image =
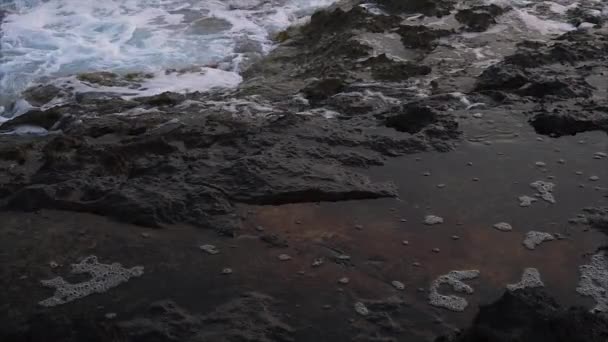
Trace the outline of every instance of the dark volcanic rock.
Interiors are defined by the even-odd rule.
[[[271,297],[257,293],[247,293],[221,305],[205,315],[192,314],[168,300],[157,302],[151,305],[145,314],[129,320],[116,323],[97,317],[93,314],[79,317],[72,317],[68,314],[57,312],[45,312],[34,316],[17,330],[6,332],[0,326],[0,335],[4,342],[77,342],[85,341],[94,342],[122,341],[129,342],[162,342],[235,341],[286,342],[293,341],[293,328],[283,322],[283,316],[276,312],[276,300]]]
[[[287,30],[285,41],[266,57],[254,63],[244,73],[245,82],[236,90],[187,94],[164,93],[156,96],[125,99],[120,94],[97,92],[74,94],[74,102],[69,101],[44,112],[33,112],[4,125],[31,123],[56,130],[57,134],[42,138],[15,156],[24,167],[0,171],[0,206],[20,210],[57,209],[90,212],[145,226],[157,227],[180,222],[211,228],[230,235],[241,224],[235,210],[236,203],[275,205],[290,203],[366,199],[397,196],[394,184],[371,182],[359,169],[383,164],[385,158],[427,150],[449,151],[459,136],[458,126],[444,104],[428,105],[429,109],[404,110],[414,98],[407,92],[396,93],[390,98],[364,85],[385,82],[418,82],[433,70],[418,60],[396,61],[384,54],[374,55],[374,49],[359,38],[362,33],[383,33],[397,30],[407,45],[416,47],[422,59],[439,38],[452,32],[417,26],[401,26],[402,18],[394,15],[377,15],[359,6],[343,6],[321,11],[313,15],[309,24]],[[121,75],[104,72],[80,74],[79,80],[93,86],[113,86],[132,87],[146,78],[145,74]],[[439,8],[448,2],[428,1],[422,8]],[[0,150],[11,143],[0,140]]]
[[[416,133],[418,132],[427,126],[438,121],[437,115],[430,107],[409,106],[405,108],[402,113],[392,116],[386,118],[386,126],[389,127],[394,128],[399,131],[411,133]]]
[[[492,4],[487,6],[476,6],[471,8],[459,10],[455,16],[457,20],[466,26],[468,30],[478,32],[486,31],[492,25],[496,24],[496,17],[504,13],[504,9],[496,5]]]
[[[401,25],[397,31],[401,38],[403,44],[406,47],[418,49],[431,49],[435,48],[437,44],[436,40],[442,37],[447,36],[454,32],[450,30],[440,29],[433,29],[423,25]]]
[[[0,127],[1,130],[11,130],[19,126],[26,125],[36,126],[44,128],[48,130],[52,128],[63,115],[59,112],[51,109],[51,110],[44,111],[33,109],[22,115],[16,117],[2,124]]]
[[[559,107],[555,106],[539,109],[535,115],[530,119],[530,123],[539,134],[559,136],[568,135],[573,135],[587,131],[600,130],[608,132],[608,108],[604,109],[591,106],[585,106],[577,108],[568,103]]]
[[[608,234],[608,207],[589,207],[583,209],[583,213],[576,218],[570,219],[569,222],[577,224],[582,224],[601,231]]]
[[[137,101],[147,105],[156,106],[174,106],[180,103],[186,99],[186,98],[183,94],[179,94],[170,92],[165,92],[160,94],[152,96],[146,97],[141,97],[134,99]]]
[[[374,1],[388,11],[398,13],[402,12],[409,13],[422,13],[428,16],[435,16],[440,17],[445,15],[449,15],[451,10],[455,7],[456,1],[450,0],[406,0],[408,1],[400,0],[376,0]]]
[[[171,301],[163,301],[152,304],[144,317],[117,324],[121,333],[128,341],[137,342],[146,342],[155,341],[160,342],[231,341],[287,342],[293,340],[292,334],[295,330],[282,321],[282,316],[273,311],[275,300],[268,296],[257,293],[249,293],[233,300],[216,308],[214,311],[203,316],[193,315],[181,308]]]
[[[430,74],[432,70],[431,67],[410,62],[406,62],[396,61],[386,56],[386,54],[380,54],[382,55],[370,58],[363,63],[364,66],[368,66],[372,69],[372,74],[375,79],[389,81],[402,81],[414,76],[421,76]]]
[[[438,338],[436,342],[512,342],[516,341],[527,342],[539,341],[548,342],[604,342],[608,336],[608,321],[605,317],[593,314],[582,308],[575,308],[565,309],[556,304],[554,300],[539,290],[526,289],[513,292],[507,292],[496,302],[490,305],[482,306],[471,327],[460,334],[454,336]]]
[[[327,78],[315,81],[314,81],[307,85],[302,91],[306,98],[312,101],[318,101],[323,100],[327,98],[343,91],[346,86],[344,80],[337,78]]]
[[[56,97],[61,93],[61,89],[53,85],[40,85],[38,86],[32,87],[23,92],[23,96],[25,100],[33,106],[38,107],[42,106],[48,103]]]

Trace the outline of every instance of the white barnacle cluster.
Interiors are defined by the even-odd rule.
[[[89,274],[92,279],[78,283],[70,283],[66,281],[61,277],[57,277],[49,280],[42,280],[41,282],[45,287],[55,288],[55,292],[53,296],[44,300],[39,302],[40,306],[51,307],[67,303],[87,296],[96,293],[102,293],[123,283],[128,281],[131,277],[140,277],[143,273],[143,266],[138,266],[131,268],[125,268],[119,263],[105,264],[99,263],[96,256],[89,256],[79,263],[70,265],[72,266],[71,274]]]
[[[555,240],[555,238],[552,234],[544,232],[534,231],[529,231],[526,235],[523,244],[525,247],[531,250],[534,250],[537,246],[546,241],[550,241]]]
[[[544,283],[542,282],[541,277],[539,271],[535,268],[525,268],[521,279],[518,283],[512,284],[507,284],[507,289],[510,291],[515,291],[520,289],[529,288],[533,288],[544,287]]]
[[[537,191],[536,196],[537,196],[550,203],[556,203],[556,201],[553,195],[553,191],[555,186],[555,183],[538,180],[529,185]]]
[[[581,274],[577,289],[576,290],[579,294],[592,297],[596,302],[596,306],[591,310],[595,312],[608,312],[608,259],[603,251],[592,256],[590,264],[580,266],[579,270]]]
[[[432,282],[430,288],[429,301],[430,305],[447,309],[452,311],[463,312],[468,305],[467,299],[454,295],[444,295],[439,293],[439,288],[443,285],[448,285],[455,291],[460,293],[471,294],[474,292],[473,288],[462,281],[465,280],[476,279],[480,273],[478,270],[464,270],[460,271],[452,271],[447,274],[440,276]]]

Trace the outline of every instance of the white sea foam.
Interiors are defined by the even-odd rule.
[[[335,0],[208,0],[204,1],[186,0],[114,0],[94,1],[72,0],[10,0],[1,2],[0,8],[9,11],[1,27],[0,84],[0,106],[5,105],[29,85],[43,77],[60,77],[88,71],[130,72],[135,71],[156,73],[160,77],[149,81],[149,89],[182,91],[189,90],[203,90],[215,87],[231,87],[239,83],[239,64],[250,55],[267,53],[273,47],[271,35],[305,18],[318,8],[330,5]],[[179,76],[179,80],[174,79],[176,75],[165,76],[160,70],[171,68],[183,68],[193,66],[218,66],[226,72],[215,71]]]
[[[571,31],[576,29],[573,25],[568,23],[547,19],[540,18],[540,17],[523,10],[515,9],[515,12],[519,18],[525,25],[528,29],[537,31],[541,34],[546,35],[555,35],[562,34],[566,32]]]

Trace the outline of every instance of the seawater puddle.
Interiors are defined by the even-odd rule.
[[[518,127],[516,136],[511,135],[508,124],[487,118],[486,124],[501,127],[486,137],[491,144],[464,141],[455,151],[447,153],[425,153],[388,160],[387,165],[372,170],[374,181],[394,181],[400,190],[398,199],[291,205],[249,208],[250,231],[256,234],[255,227],[264,227],[264,233],[274,233],[290,242],[290,249],[298,251],[293,272],[301,268],[313,273],[314,283],[332,285],[338,275],[333,268],[329,271],[310,269],[308,264],[315,258],[343,253],[351,257],[352,265],[344,267],[340,274],[351,278],[346,290],[353,298],[380,299],[403,293],[411,304],[409,320],[416,323],[414,330],[430,338],[438,326],[427,317],[439,317],[449,325],[463,327],[471,322],[480,305],[491,303],[501,296],[507,285],[519,282],[525,269],[537,268],[548,292],[562,305],[582,305],[592,309],[594,302],[575,293],[580,275],[578,266],[588,263],[588,257],[607,242],[605,234],[568,223],[585,207],[608,205],[608,170],[605,159],[594,159],[594,152],[608,150],[608,140],[604,132],[594,132],[556,139],[536,135],[527,128]],[[433,280],[453,270],[480,270],[479,278],[465,282],[474,289],[474,294],[462,295],[446,290],[445,294],[455,294],[466,299],[470,305],[461,314],[429,306],[428,289]],[[554,204],[539,200],[528,207],[520,207],[518,196],[535,194],[530,184],[538,179],[556,183]],[[523,242],[527,232],[533,230],[547,232],[563,238],[541,244],[534,250],[525,249]],[[430,226],[423,223],[426,215],[436,215],[444,218],[444,223]],[[513,231],[503,232],[493,227],[498,222],[507,222],[513,226]],[[405,283],[405,291],[396,291],[390,284],[395,280]],[[471,127],[480,125],[473,120],[462,124],[471,135]],[[415,321],[422,311],[426,318]],[[591,175],[598,175],[599,181],[590,180]]]
[[[208,90],[214,87],[233,87],[240,82],[239,70],[242,63],[269,52],[273,47],[272,34],[304,19],[318,8],[330,5],[334,0],[277,0],[269,1],[253,0],[243,1],[139,0],[83,1],[77,0],[11,0],[0,3],[0,9],[6,13],[1,27],[0,84],[0,106],[6,106],[33,82],[91,71],[132,72],[153,73],[156,77],[143,87],[147,92]],[[187,68],[194,66],[206,66],[215,69],[200,73],[188,73],[172,78],[161,72],[169,68]]]

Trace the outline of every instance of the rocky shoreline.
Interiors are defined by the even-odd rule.
[[[1,274],[6,285],[18,280],[30,262],[16,262],[25,252],[8,248],[32,248],[19,226],[46,237],[39,215],[51,212],[53,232],[74,214],[86,222],[135,231],[131,223],[167,237],[183,226],[202,228],[205,239],[216,239],[216,233],[239,240],[257,233],[270,248],[286,248],[282,235],[255,231],[242,208],[380,199],[408,201],[408,191],[415,192],[418,175],[389,173],[392,163],[421,153],[456,154],[469,143],[475,148],[489,147],[497,141],[530,135],[528,124],[542,139],[558,139],[585,132],[600,132],[605,145],[608,127],[608,32],[592,0],[551,18],[568,18],[572,31],[550,37],[503,26],[523,9],[463,1],[435,0],[396,1],[378,0],[368,3],[346,0],[313,15],[310,22],[278,34],[279,45],[267,56],[253,62],[243,73],[244,82],[236,89],[187,94],[167,93],[147,97],[104,91],[107,87],[138,88],[147,75],[94,72],[30,88],[23,96],[34,108],[0,125],[0,204],[12,222],[5,232],[9,239],[0,263],[9,266]],[[302,341],[332,335],[334,340],[397,341],[403,332],[419,330],[409,316],[417,314],[432,325],[434,313],[407,313],[408,301],[395,295],[386,300],[361,302],[372,314],[362,318],[343,318],[337,326],[351,325],[343,334],[331,330],[338,313],[319,325],[320,330],[308,336],[304,327],[314,324],[294,317],[284,305],[290,298],[276,298],[253,286],[242,296],[228,296],[225,302],[185,309],[171,299],[138,298],[136,308],[129,306],[131,320],[98,319],[98,315],[82,316],[86,305],[72,313],[25,306],[22,311],[14,305],[30,295],[24,293],[0,306],[0,320],[7,322],[0,330],[1,341]],[[471,328],[441,341],[538,341],[604,341],[608,332],[605,318],[582,309],[564,310],[542,292],[523,290],[506,294],[494,304],[482,307]],[[596,153],[599,167],[590,180],[599,196],[576,224],[602,231],[606,229],[606,158]],[[154,265],[171,253],[170,247],[150,244],[152,252],[143,259]],[[104,234],[96,231],[94,237],[71,241],[76,251],[84,253],[83,241],[94,243]],[[48,269],[25,272],[33,278],[28,291],[35,291],[41,273],[50,276]],[[116,245],[139,245],[139,232]],[[129,261],[128,251],[114,250],[121,263]],[[337,266],[351,263],[341,253],[335,252]],[[436,338],[425,329],[417,338],[428,341]],[[314,239],[297,247],[302,252],[319,242]],[[58,241],[52,248],[64,252],[68,245]],[[452,329],[441,321],[441,335]],[[70,255],[74,264],[87,255]],[[263,256],[267,249],[249,248]],[[544,162],[532,168],[548,170]],[[99,224],[97,215],[111,219]],[[342,305],[352,311],[352,301]],[[446,162],[441,168],[457,167]]]

